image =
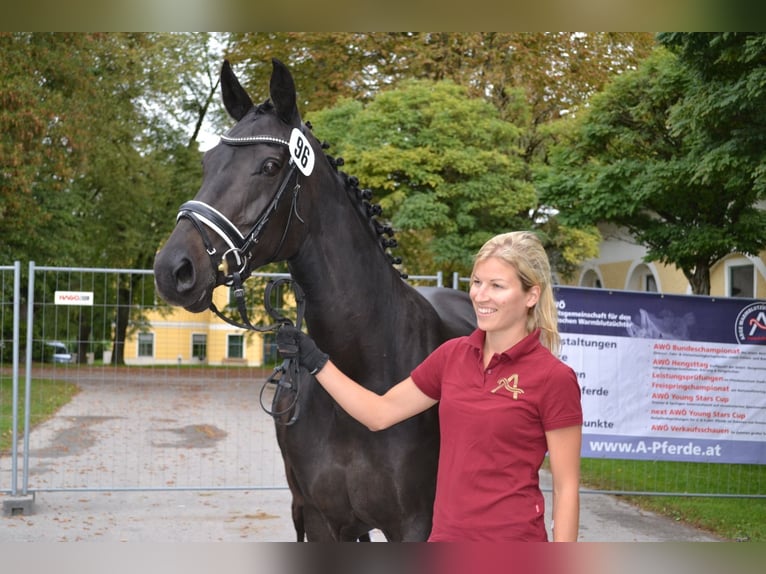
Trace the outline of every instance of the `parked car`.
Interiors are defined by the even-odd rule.
[[[45,344],[52,350],[52,361],[55,363],[71,363],[73,360],[73,356],[68,350],[65,344],[59,341],[50,341]]]

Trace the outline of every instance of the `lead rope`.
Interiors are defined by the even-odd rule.
[[[259,396],[259,401],[262,409],[275,420],[276,424],[291,426],[297,421],[300,413],[300,366],[298,356],[283,359],[282,363],[274,368],[272,373],[263,384]],[[278,326],[285,324],[293,325],[292,321],[279,313],[271,304],[271,293],[274,288],[284,283],[291,282],[295,296],[297,308],[296,326],[301,326],[305,309],[305,294],[298,284],[291,279],[282,278],[275,280],[270,280],[266,287],[264,298],[267,313],[276,320]],[[265,389],[270,385],[276,385],[270,410],[264,403],[264,397]],[[277,410],[277,406],[284,393],[289,393],[293,395],[287,406],[281,410]],[[289,413],[292,410],[292,415],[285,423],[279,419]]]

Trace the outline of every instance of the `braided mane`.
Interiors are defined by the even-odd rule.
[[[325,152],[325,156],[330,164],[343,181],[346,192],[356,207],[359,214],[368,221],[371,229],[378,238],[378,244],[387,256],[391,265],[398,265],[402,263],[402,259],[391,254],[389,250],[398,246],[397,240],[393,237],[395,232],[391,225],[381,222],[378,218],[382,213],[382,206],[371,202],[373,194],[369,188],[360,188],[358,177],[350,176],[339,168],[344,165],[344,159],[340,157],[334,157]],[[324,151],[331,145],[323,140],[321,146]],[[313,130],[311,123],[307,121],[306,126]],[[401,278],[407,278],[406,274],[400,272]]]

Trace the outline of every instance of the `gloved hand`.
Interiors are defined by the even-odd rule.
[[[300,365],[304,367],[313,375],[322,369],[330,357],[318,348],[313,340],[299,329],[292,325],[284,324],[277,329],[276,340],[277,348],[280,354],[285,358],[298,358]]]

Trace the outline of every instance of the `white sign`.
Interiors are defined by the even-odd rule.
[[[296,164],[298,168],[305,176],[309,176],[313,171],[315,160],[314,152],[307,137],[297,127],[292,130],[289,147],[292,159]]]
[[[71,291],[56,291],[54,300],[56,305],[69,305],[92,306],[94,301],[93,292]]]

